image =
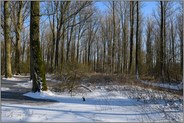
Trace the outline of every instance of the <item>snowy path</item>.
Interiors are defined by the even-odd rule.
[[[40,102],[41,104],[43,103],[47,103],[56,102],[52,100],[39,99],[36,99],[24,96],[22,95],[24,94],[31,91],[31,87],[29,86],[25,87],[27,86],[22,87],[21,85],[31,84],[29,82],[29,77],[24,76],[26,77],[21,76],[21,77],[14,76],[13,78],[9,79],[2,78],[1,83],[1,99],[2,103],[7,103],[20,104],[24,104],[28,103],[28,104],[32,103],[34,105],[35,102]]]
[[[50,91],[39,93],[33,93],[29,92],[30,90],[29,86],[31,83],[27,80],[19,77],[20,80],[3,80],[2,87],[5,88],[10,88],[8,89],[4,89],[3,93],[6,92],[10,92],[14,90],[14,94],[16,89],[19,90],[20,88],[21,95],[23,99],[13,100],[6,98],[7,97],[2,98],[2,121],[13,122],[28,122],[46,122],[44,121],[51,122],[108,122],[146,122],[150,121],[152,122],[159,121],[157,122],[171,121],[175,122],[176,121],[183,121],[183,112],[182,108],[178,109],[167,106],[163,113],[159,108],[165,106],[161,103],[152,103],[154,102],[145,103],[141,102],[136,99],[131,99],[121,93],[114,91],[106,91],[103,87],[96,89],[92,92],[86,93],[85,95],[86,101],[82,101],[82,95],[77,95],[72,97],[68,94],[64,93],[55,93]],[[54,100],[58,102],[49,102],[49,100]],[[21,80],[24,84],[20,86]],[[174,117],[176,119],[171,119],[170,117]],[[5,83],[8,81],[9,84]],[[8,85],[12,83],[12,85]]]

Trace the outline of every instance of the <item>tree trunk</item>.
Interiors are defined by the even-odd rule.
[[[20,74],[20,56],[21,52],[20,49],[21,51],[20,47],[21,48],[20,44],[20,40],[21,36],[20,34],[22,29],[22,9],[23,5],[22,1],[19,1],[19,9],[17,15],[18,13],[17,17],[18,15],[17,25],[15,25],[16,31],[15,30],[16,34],[16,45],[15,60],[15,70],[16,74]]]
[[[4,31],[5,47],[5,78],[7,78],[12,77],[11,62],[11,48],[10,33],[10,18],[9,7],[9,3],[8,1],[4,1]]]
[[[164,58],[163,60],[164,55],[163,50],[164,36],[164,10],[163,3],[164,2],[160,1],[161,9],[161,18],[160,22],[161,20],[160,31],[160,55],[159,62],[160,70],[159,68],[160,72],[159,70],[161,80],[163,80],[164,71],[163,64],[164,60],[163,62]]]
[[[138,48],[139,40],[139,3],[137,0],[137,19],[136,32],[136,66],[135,64],[136,68],[135,66],[136,70],[135,69],[136,73],[136,77],[138,80],[139,76],[139,72],[138,69],[139,71],[138,66],[139,65],[138,61],[139,63],[138,58],[139,46]]]
[[[108,33],[107,33],[109,37],[108,42],[108,72],[111,73],[112,69],[112,60],[111,58],[112,50],[111,51],[112,47],[111,45],[112,45],[111,41],[112,43],[111,38],[112,38],[111,35],[111,30],[110,21],[107,22],[108,29]]]
[[[122,37],[123,41],[123,72],[126,73],[127,73],[127,28],[128,24],[127,23],[127,19],[124,15],[124,23],[122,24],[123,28],[123,39]]]
[[[52,38],[52,51],[51,54],[52,52],[51,57],[51,67],[53,70],[53,61],[54,57],[55,45],[55,21],[54,16],[53,14],[53,21],[52,19],[53,23]]]
[[[56,44],[55,58],[55,68],[57,71],[58,65],[58,53],[59,47],[58,49],[59,45],[59,36],[58,38],[59,34],[60,33],[57,33]]]
[[[183,14],[182,12],[180,16],[179,17],[179,21],[178,19],[179,23],[178,21],[179,25],[178,24],[179,28],[179,30],[178,28],[179,32],[180,44],[180,72],[183,73]]]
[[[115,67],[115,56],[116,52],[115,54],[116,42],[116,30],[115,17],[115,5],[113,0],[113,40],[112,53],[112,62],[111,60],[112,64],[111,62],[112,66],[112,70],[111,73],[114,73]]]
[[[175,31],[173,21],[172,19],[171,26],[171,39],[172,49],[171,47],[172,51],[172,59],[173,65],[175,62],[175,45],[174,44],[175,40],[175,36],[174,31]]]
[[[131,73],[132,63],[132,58],[133,48],[133,44],[134,30],[134,1],[131,1],[130,4],[130,54],[129,67],[129,75]]]
[[[77,40],[77,54],[76,59],[77,63],[80,63],[79,56],[79,42],[80,40],[78,35]],[[79,36],[79,33],[78,34]]]
[[[33,66],[30,67],[33,67],[33,82],[32,91],[35,92],[40,92],[42,89],[43,91],[47,90],[47,88],[45,76],[45,70],[44,65],[42,59],[40,44],[39,30],[40,18],[39,11],[40,13],[40,2],[34,1],[35,2],[31,2],[31,7],[30,24],[30,41],[32,53],[31,58],[32,56],[31,62]]]
[[[152,48],[152,43],[151,39],[152,29],[153,28],[151,20],[148,20],[147,26],[147,30],[146,35],[147,35],[146,48],[146,59],[147,73],[150,74],[150,73],[153,68],[153,63]]]
[[[106,60],[106,42],[104,42],[103,45],[103,72],[105,72],[105,68]]]
[[[72,40],[73,30],[74,30],[74,26],[73,26],[72,26],[70,30],[70,34],[68,40],[67,45],[66,58],[66,62],[68,62],[69,58],[70,48],[70,44]],[[73,19],[72,25],[76,24],[75,23],[75,15]],[[69,21],[68,24],[69,26]],[[69,30],[69,29],[68,28],[68,30]]]

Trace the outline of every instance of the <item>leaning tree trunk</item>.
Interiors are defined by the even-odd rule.
[[[30,64],[32,64],[33,70],[33,82],[32,91],[35,92],[40,92],[42,90],[47,90],[47,88],[45,76],[45,72],[44,65],[42,59],[40,44],[39,39],[40,41],[39,32],[39,27],[40,17],[39,13],[40,9],[40,3],[37,1],[33,1],[35,2],[31,2],[31,8],[30,25],[30,39],[31,47],[32,55],[31,53],[32,60]]]
[[[10,53],[11,48],[10,33],[10,18],[9,7],[9,3],[8,1],[4,1],[4,31],[5,47],[5,75],[6,79],[8,77],[12,77],[11,64],[11,51]]]

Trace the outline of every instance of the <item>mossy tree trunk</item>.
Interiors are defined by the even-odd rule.
[[[9,7],[9,3],[8,1],[4,1],[4,31],[5,47],[5,76],[6,78],[11,77],[12,77],[11,62],[11,51],[10,53],[11,48],[10,33],[10,18]]]
[[[30,47],[32,52],[31,57],[31,64],[30,62],[33,71],[32,72],[33,82],[32,91],[35,92],[40,92],[42,90],[47,90],[47,88],[45,76],[45,70],[44,65],[42,59],[40,44],[39,39],[40,41],[39,32],[39,27],[40,17],[39,13],[40,9],[40,2],[36,1],[32,2],[31,3],[31,8],[30,25],[30,41],[31,47]]]

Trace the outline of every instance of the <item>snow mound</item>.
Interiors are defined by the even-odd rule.
[[[55,94],[49,90],[48,91],[44,91],[33,93],[34,92],[29,92],[23,95],[26,96],[38,99],[43,98],[41,99],[46,98],[46,99],[49,98],[51,96],[55,96]]]
[[[1,87],[1,91],[6,91],[11,89],[5,87]]]

